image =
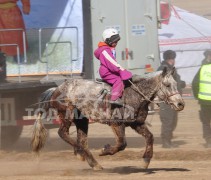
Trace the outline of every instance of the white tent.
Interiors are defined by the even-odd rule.
[[[208,49],[211,49],[211,21],[205,18],[191,13],[187,11],[174,6],[171,6],[171,16],[168,24],[162,24],[162,29],[159,29],[159,41],[161,56],[164,51],[169,49],[173,50],[177,52],[176,64],[175,65],[177,69],[179,74],[181,75],[181,79],[185,80],[187,84],[191,84],[193,78],[196,73],[200,67],[201,62],[204,58],[203,52]]]

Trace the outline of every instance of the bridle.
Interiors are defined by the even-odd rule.
[[[160,88],[160,91],[163,93],[165,98],[161,101],[160,100],[160,104],[162,102],[167,102],[169,104],[168,100],[170,97],[175,95],[180,94],[178,91],[169,95],[165,95],[167,94],[161,89],[163,88]],[[159,99],[163,99],[161,98],[157,95]],[[162,83],[161,82],[161,84],[162,84]]]
[[[165,98],[161,101],[156,102],[152,101],[142,93],[136,85],[130,80],[129,81],[134,88],[135,88],[134,90],[138,92],[141,96],[143,96],[145,100],[149,101],[151,103],[155,104],[159,106],[159,104],[163,103],[164,102],[170,103],[168,101],[168,99],[172,96],[173,96],[177,94],[179,94],[179,92],[176,92],[171,94],[167,96],[165,92],[163,91],[161,87],[162,83],[162,81],[160,81],[160,84],[159,82],[155,88],[155,91],[158,91],[156,92],[160,91],[164,94]],[[163,99],[159,97],[157,93],[158,98],[161,99]]]

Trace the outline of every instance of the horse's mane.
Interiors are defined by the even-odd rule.
[[[144,78],[152,78],[157,76],[161,74],[163,72],[161,71],[156,71],[154,72],[148,73],[144,75]]]
[[[153,72],[145,74],[144,73],[144,77],[143,75],[138,77],[140,77],[140,80],[135,83],[139,84],[143,84],[142,85],[151,83],[155,81],[155,77],[157,77],[163,72],[161,71],[155,71],[157,72]]]
[[[149,94],[153,93],[154,89],[159,81],[157,77],[161,75],[162,71],[155,71],[157,72],[148,73],[143,76],[144,75],[140,76],[139,75],[140,79],[136,82],[134,84],[138,87],[140,88],[143,93]]]

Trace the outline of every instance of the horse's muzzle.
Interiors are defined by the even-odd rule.
[[[182,111],[183,110],[185,106],[185,102],[182,100],[176,103],[170,103],[171,107],[175,110],[178,111]]]
[[[184,109],[185,105],[185,103],[183,102],[179,102],[177,105],[177,111],[180,111]]]

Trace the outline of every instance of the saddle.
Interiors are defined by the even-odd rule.
[[[95,81],[96,83],[104,85],[103,86],[103,87],[100,91],[98,95],[97,94],[98,100],[101,104],[105,98],[107,94],[110,94],[110,90],[104,86],[106,85],[104,84],[108,84],[110,87],[111,85],[106,82],[102,79],[98,78],[96,78]]]
[[[97,83],[104,83],[109,84],[103,80],[104,79],[96,78],[95,81]]]
[[[103,88],[102,89],[97,96],[99,101],[102,102],[103,102],[103,101],[108,93],[109,94],[110,94],[110,90],[109,90],[105,87],[105,83],[106,84],[110,86],[112,85],[108,83],[102,79],[98,78],[96,78],[95,81],[96,83],[104,85],[103,86]],[[128,80],[124,80],[123,82],[125,86],[125,88],[131,86],[131,84]]]

